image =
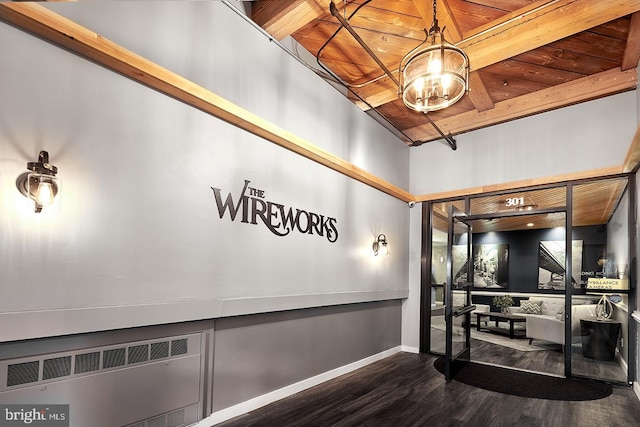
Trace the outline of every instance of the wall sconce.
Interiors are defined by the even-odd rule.
[[[43,207],[52,204],[58,192],[58,184],[55,176],[57,173],[57,168],[49,163],[49,156],[47,151],[41,150],[37,162],[27,162],[27,169],[33,172],[26,172],[19,176],[16,182],[17,188],[24,196],[34,200],[35,204],[35,212],[40,213]]]
[[[388,255],[389,253],[389,249],[387,240],[385,235],[383,234],[379,234],[376,239],[373,243],[372,248],[373,248],[374,256],[376,256],[380,253],[384,255]]]

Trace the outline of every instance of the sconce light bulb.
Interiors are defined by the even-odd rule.
[[[380,253],[381,251],[382,255],[389,255],[389,250],[388,243],[382,243]]]
[[[54,193],[53,188],[51,183],[46,181],[41,181],[38,185],[35,196],[35,200],[37,204],[44,206],[50,205],[53,201],[54,197]]]

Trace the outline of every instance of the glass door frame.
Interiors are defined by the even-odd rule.
[[[467,222],[472,222],[478,220],[487,220],[537,215],[544,214],[563,213],[565,217],[565,271],[572,272],[571,225],[571,221],[568,214],[568,206],[560,206],[552,208],[510,212],[477,214],[466,214],[464,217]],[[570,307],[572,295],[571,274],[565,274],[565,292],[564,296],[565,310],[565,329],[564,333],[565,348],[569,349],[571,347],[565,345],[571,342],[571,309],[566,309],[566,307]],[[571,377],[571,351],[564,351],[564,375],[567,379]],[[567,198],[570,192],[568,189]],[[469,242],[473,238],[469,237]]]
[[[445,298],[446,339],[445,350],[445,380],[450,381],[463,365],[470,361],[471,350],[471,312],[476,308],[471,303],[470,291],[472,284],[469,280],[472,275],[472,227],[466,220],[467,215],[453,205],[449,206],[448,223],[447,262],[447,279],[444,292]],[[455,282],[454,271],[453,252],[456,223],[464,224],[466,228],[467,239],[466,244],[466,283]],[[454,354],[453,343],[453,320],[463,315],[462,326],[464,330],[464,341],[463,348]],[[453,305],[453,290],[465,290],[464,305],[459,307]],[[461,361],[460,365],[454,367],[455,361]]]
[[[506,212],[477,215],[467,214],[468,220],[557,212],[565,212],[565,242],[566,248],[565,271],[571,271],[573,218],[573,185],[596,181],[618,178],[626,178],[629,195],[629,203],[628,216],[629,230],[636,230],[637,198],[636,181],[635,173],[618,174],[521,188],[517,188],[428,201],[422,203],[421,285],[420,324],[420,353],[431,353],[431,292],[432,288],[431,277],[432,266],[433,210],[436,203],[451,203],[464,202],[465,212],[470,212],[471,200],[485,196],[496,195],[505,195],[536,190],[562,187],[566,189],[566,201],[565,206],[524,212]],[[636,374],[636,353],[637,343],[633,337],[637,336],[636,322],[631,317],[631,312],[636,306],[636,297],[637,246],[635,233],[629,233],[629,252],[630,268],[628,298],[629,311],[628,328],[630,338],[628,345],[628,364],[627,368],[628,384],[632,384]],[[571,281],[571,275],[565,273],[565,308],[571,305],[573,296]],[[570,346],[566,346],[564,358],[565,377],[572,379]],[[571,343],[571,310],[565,310],[565,343]]]

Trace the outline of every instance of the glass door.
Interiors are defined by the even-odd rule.
[[[445,358],[445,380],[450,381],[455,375],[470,359],[470,337],[471,313],[475,308],[471,303],[471,245],[471,227],[465,220],[466,214],[451,205],[449,211],[447,254],[447,280],[445,286],[446,353]]]
[[[421,335],[421,347],[425,341],[430,352],[445,356],[448,380],[454,376],[454,362],[465,360],[558,376],[577,377],[614,383],[631,383],[637,368],[636,325],[630,314],[637,305],[635,280],[637,245],[636,229],[637,195],[636,182],[625,175],[607,178],[468,196],[463,198],[430,202],[423,212],[423,232],[427,238],[423,244],[423,293],[424,322],[430,334]],[[490,313],[500,313],[504,295],[511,297],[506,312],[492,318]],[[473,314],[464,313],[473,300],[476,306]]]
[[[427,351],[445,357],[446,350],[445,290],[447,278],[447,259],[449,212],[450,206],[454,206],[460,210],[464,209],[464,200],[453,200],[431,204],[430,209],[425,209],[425,213],[431,226],[431,233],[427,233],[425,237],[430,241],[431,251],[430,273],[425,274],[424,278],[427,282],[426,292],[430,295],[424,297],[429,306],[422,307],[427,314],[423,320],[428,327],[428,336],[424,337],[429,345]],[[425,252],[425,261],[429,255]]]
[[[631,203],[627,177],[575,184],[572,188],[574,256],[579,255],[582,268],[571,290],[570,316],[565,315],[565,321],[570,328],[570,340],[567,344],[567,350],[571,357],[571,375],[578,377],[583,377],[615,383],[631,383],[629,376],[629,367],[633,365],[633,353],[630,347],[632,336],[629,325],[633,294],[630,290],[630,270],[631,250],[635,233],[629,220]],[[579,226],[587,221],[585,211],[593,204],[592,200],[605,200],[606,194],[612,209],[606,211],[608,215],[595,226]]]

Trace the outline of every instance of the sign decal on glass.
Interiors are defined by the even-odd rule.
[[[505,202],[507,207],[519,207],[524,206],[525,202],[524,201],[524,197],[514,197],[512,198],[507,198]]]

